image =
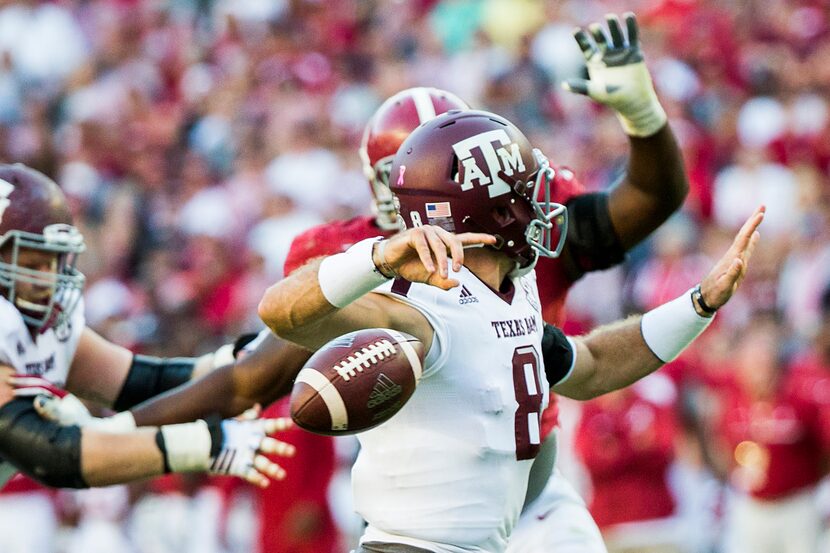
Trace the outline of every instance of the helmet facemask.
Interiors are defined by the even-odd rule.
[[[516,219],[524,224],[524,238],[529,246],[529,253],[525,247],[502,241],[495,248],[504,250],[509,255],[515,258],[516,266],[511,275],[521,276],[530,272],[534,267],[539,257],[555,258],[559,256],[564,246],[567,233],[568,221],[567,209],[565,205],[551,201],[551,185],[554,181],[555,172],[548,160],[538,149],[533,149],[533,155],[537,162],[539,169],[528,181],[516,180],[501,171],[498,176],[511,187],[514,197],[509,200],[514,208],[510,210]],[[516,206],[516,195],[528,203],[520,201],[520,206]]]
[[[68,320],[81,298],[85,277],[76,267],[77,257],[85,248],[83,237],[74,226],[62,223],[47,225],[42,234],[11,230],[0,238],[0,288],[4,289],[6,298],[17,308],[27,326],[41,333],[53,327],[58,327]],[[21,250],[45,252],[53,256],[52,270],[46,271],[27,268],[19,265]],[[49,299],[43,303],[24,298],[17,286],[22,283],[49,291],[43,296]]]
[[[380,160],[371,168],[366,170],[371,187],[373,199],[372,210],[378,226],[383,230],[396,231],[402,230],[401,222],[392,191],[388,185],[394,156],[389,156]]]

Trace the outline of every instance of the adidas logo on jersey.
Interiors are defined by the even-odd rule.
[[[477,303],[479,302],[478,298],[471,293],[466,287],[467,286],[462,285],[459,300],[459,304],[462,305],[473,303]]]
[[[367,403],[367,408],[371,409],[402,393],[402,386],[398,385],[388,377],[381,373],[376,382],[370,395],[369,401]]]

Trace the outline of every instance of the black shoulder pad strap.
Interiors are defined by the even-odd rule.
[[[576,266],[583,272],[606,269],[622,262],[625,258],[625,250],[612,225],[608,208],[608,194],[603,192],[578,195],[570,199],[567,203],[569,222],[566,245]]]
[[[564,380],[570,374],[574,361],[574,352],[570,343],[560,329],[547,323],[545,323],[542,342],[542,356],[545,367],[545,371],[549,385],[552,387]]]

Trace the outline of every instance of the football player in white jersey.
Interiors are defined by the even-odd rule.
[[[104,486],[171,472],[201,471],[238,476],[261,486],[267,485],[269,477],[283,477],[283,470],[259,453],[292,454],[292,447],[267,436],[291,423],[287,420],[201,420],[185,424],[136,429],[130,414],[111,418],[95,427],[63,426],[40,418],[34,406],[42,394],[64,395],[62,389],[117,409],[126,408],[175,386],[208,369],[212,356],[198,359],[162,359],[137,355],[104,339],[85,326],[81,295],[84,279],[74,263],[84,248],[83,236],[73,225],[63,193],[50,178],[21,164],[0,165],[0,374],[16,386],[17,397],[10,397],[6,386],[0,399],[0,487],[19,470],[46,484],[58,487]]]
[[[565,206],[549,203],[550,167],[515,126],[495,114],[479,111],[449,112],[419,127],[404,142],[394,159],[390,182],[409,230],[387,239],[368,239],[339,254],[310,263],[268,289],[259,306],[260,317],[278,335],[314,350],[338,335],[362,328],[385,327],[418,336],[427,350],[423,375],[412,398],[388,423],[358,435],[363,446],[353,469],[353,487],[358,511],[369,523],[359,545],[362,552],[402,551],[448,553],[504,550],[524,499],[531,462],[539,447],[539,416],[550,388],[569,397],[588,398],[631,384],[679,354],[711,321],[716,309],[728,301],[744,274],[763,215],[762,207],[746,222],[729,250],[696,289],[648,313],[598,329],[585,337],[567,338],[556,328],[542,323],[533,267],[538,256],[557,256],[566,231]]]

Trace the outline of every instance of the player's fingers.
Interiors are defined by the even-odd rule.
[[[750,260],[760,238],[760,233],[756,230],[751,237],[749,245],[746,250],[742,257],[745,264],[748,265],[749,260]]]
[[[456,287],[460,284],[458,280],[454,279],[446,278],[442,278],[437,275],[432,275],[428,281],[428,284],[440,288],[444,290],[449,290]]]
[[[243,478],[248,482],[260,488],[266,488],[271,484],[268,478],[256,470],[255,468],[251,467],[247,471]]]
[[[590,59],[599,52],[597,47],[586,31],[580,28],[574,28],[573,35],[585,58]]]
[[[463,246],[458,238],[453,234],[440,227],[435,227],[435,230],[438,236],[444,243],[453,263],[453,270],[458,271],[463,263],[464,255]]]
[[[254,468],[260,473],[272,479],[279,480],[285,479],[286,471],[281,467],[267,458],[261,455],[256,455],[254,458]]]
[[[470,247],[491,245],[495,245],[497,241],[496,237],[490,234],[482,233],[475,233],[470,232],[454,235],[464,248]]]
[[[616,14],[606,14],[606,20],[610,33],[612,46],[615,48],[623,48],[627,45],[623,34],[622,27],[619,18]]]
[[[45,419],[52,420],[56,420],[56,414],[55,399],[42,395],[38,395],[33,401],[34,408],[39,415]]]
[[[236,419],[242,421],[247,421],[254,420],[258,419],[261,413],[261,407],[258,403],[256,405],[248,409],[238,416]]]
[[[588,81],[581,79],[567,79],[561,83],[562,88],[567,91],[570,92],[587,96],[589,96],[589,90]]]
[[[743,262],[740,258],[736,258],[731,263],[725,274],[725,279],[730,293],[734,285],[739,282],[743,274],[743,271],[745,266]]]
[[[764,214],[763,206],[761,206],[746,220],[735,236],[731,245],[724,257],[731,257],[737,255],[742,255],[744,251],[748,248],[752,237],[755,231],[763,220]]]
[[[271,454],[286,457],[293,456],[296,452],[296,448],[291,444],[269,437],[265,437],[260,442],[258,449],[261,452],[265,454]]]
[[[437,265],[438,273],[442,278],[446,278],[448,276],[447,271],[448,260],[447,255],[447,246],[443,240],[438,235],[437,231],[434,228],[430,227],[425,229],[425,235],[430,246],[431,251]]]
[[[411,244],[415,249],[423,266],[428,273],[433,273],[435,268],[430,251],[430,248],[427,239],[424,234],[423,227],[417,232],[413,233],[411,237]]]
[[[276,432],[287,430],[293,426],[293,420],[289,417],[280,417],[278,418],[273,418],[263,419],[263,428],[266,434],[270,435]]]
[[[633,48],[638,46],[639,38],[639,33],[638,26],[634,12],[627,12],[623,15],[626,25],[628,38],[628,42],[629,46]]]
[[[591,23],[589,26],[589,30],[600,52],[603,52],[608,49],[608,39],[606,34],[602,26],[598,23]]]

